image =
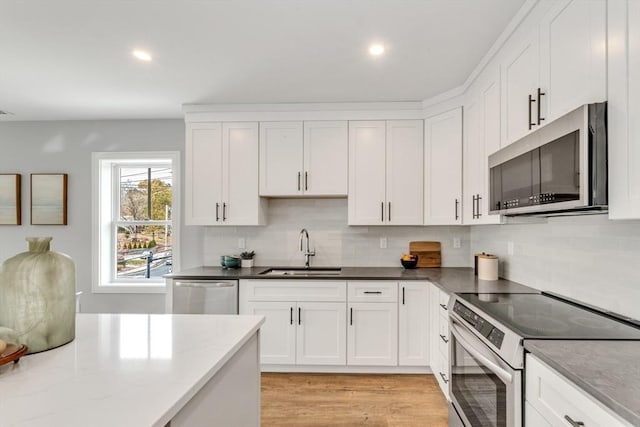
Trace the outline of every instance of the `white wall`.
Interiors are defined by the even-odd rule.
[[[0,262],[26,249],[27,245],[24,239],[29,236],[53,236],[52,249],[70,255],[77,264],[77,289],[83,291],[81,311],[94,312],[162,312],[164,308],[164,294],[91,294],[91,226],[91,153],[95,151],[184,151],[184,122],[180,120],[122,120],[118,121],[62,121],[40,122],[0,122],[0,173],[22,173],[22,226],[0,226]],[[29,210],[29,173],[68,173],[68,226],[31,226]],[[201,252],[202,240],[196,230],[185,229],[181,235],[182,267],[201,265],[202,261]],[[184,165],[184,154],[180,156]]]
[[[497,254],[500,258],[501,276],[539,289],[553,291],[640,320],[640,221],[609,221],[606,215],[572,217],[549,218],[546,223],[536,224],[473,226],[470,233],[472,254],[483,251]],[[514,255],[508,255],[508,242],[514,242]]]
[[[256,265],[267,266],[304,266],[304,257],[299,251],[299,233],[302,228],[307,228],[310,234],[311,248],[316,250],[316,257],[311,257],[310,266],[399,266],[401,253],[408,253],[409,241],[441,241],[443,266],[470,266],[469,251],[469,227],[458,226],[404,227],[351,227],[347,226],[347,203],[346,199],[270,199],[269,204],[267,225],[260,227],[206,227],[204,248],[204,262],[208,265],[218,265],[220,254],[239,254],[243,250],[238,248],[238,238],[245,238],[247,250],[256,250]],[[452,249],[453,237],[461,237],[461,249]],[[380,249],[380,237],[387,237],[387,249]]]

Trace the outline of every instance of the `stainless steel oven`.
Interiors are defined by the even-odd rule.
[[[453,416],[457,415],[465,427],[520,427],[522,423],[522,370],[513,368],[504,361],[462,323],[450,317],[451,349],[450,384],[450,395],[455,412]]]

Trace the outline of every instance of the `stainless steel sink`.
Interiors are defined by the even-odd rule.
[[[341,268],[271,268],[259,273],[260,275],[279,276],[314,276],[337,275],[341,274]]]

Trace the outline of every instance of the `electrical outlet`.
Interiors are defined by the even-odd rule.
[[[508,255],[514,255],[514,243],[510,241],[508,242],[507,243],[507,251]]]
[[[246,245],[245,238],[239,238],[238,241],[238,248],[241,249],[245,249]]]
[[[458,249],[461,247],[461,239],[458,237],[454,237],[453,240],[453,248]]]
[[[381,239],[380,237],[380,248],[382,249],[386,249],[387,247],[387,239],[386,237],[382,237]]]

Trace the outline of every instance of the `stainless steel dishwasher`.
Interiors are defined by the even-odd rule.
[[[173,313],[178,314],[238,314],[238,280],[185,280],[173,279]]]

